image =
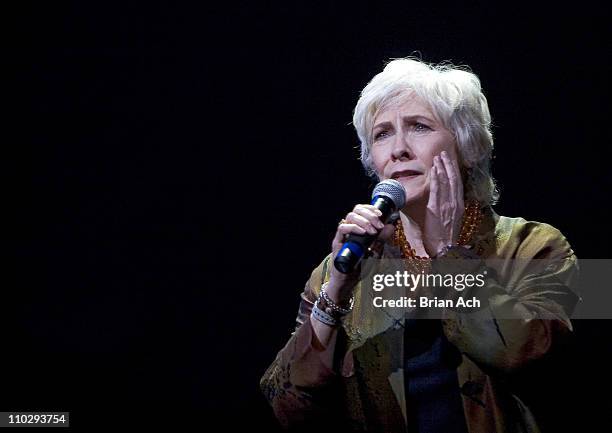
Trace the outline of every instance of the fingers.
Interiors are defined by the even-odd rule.
[[[464,193],[463,180],[461,176],[461,172],[458,164],[456,160],[451,161],[453,162],[454,169],[457,174],[457,200],[459,204],[460,209],[464,210]]]
[[[367,233],[365,229],[355,224],[347,223],[341,223],[338,227],[332,243],[332,251],[337,252],[336,250],[344,243],[345,236],[351,234],[358,234],[362,235]]]
[[[381,211],[370,205],[358,205],[346,216],[346,221],[349,223],[355,224],[364,229],[370,234],[377,234],[384,226],[380,219]]]
[[[433,198],[429,203],[438,207],[442,203],[457,203],[459,208],[463,208],[463,184],[457,161],[455,159],[451,159],[447,152],[443,151],[440,155],[435,156],[433,162],[431,184],[430,186]]]
[[[376,235],[385,227],[379,218],[383,213],[372,205],[361,204],[354,207],[353,211],[349,212],[344,220],[338,227],[333,242],[332,250],[336,250],[343,244],[346,235],[353,234],[358,234],[362,235],[367,234]]]
[[[448,203],[452,198],[452,194],[450,182],[447,173],[445,165],[441,157],[439,155],[434,158],[435,175],[437,177],[439,193],[437,199],[438,200],[437,204],[440,205],[443,203]]]
[[[444,150],[439,158],[443,168],[444,177],[448,185],[451,198],[457,198],[457,184],[456,186],[457,177],[454,172],[454,168],[448,155]]]
[[[451,159],[446,151],[441,152],[441,160],[443,164],[446,176],[448,180],[450,190],[451,198],[452,199],[457,202],[459,207],[463,208],[463,185],[460,172],[457,161],[455,159]]]
[[[446,239],[445,244],[452,243],[456,240],[459,231],[464,209],[463,184],[457,161],[455,159],[451,159],[447,152],[443,151],[440,155],[435,156],[433,161],[432,174],[430,182],[430,197],[428,203],[428,209],[439,219],[440,225],[438,229],[438,235],[442,238]]]
[[[347,235],[352,233],[361,234],[366,234],[367,230],[356,224],[350,223],[346,223],[340,224],[336,233],[340,235],[340,239],[342,239],[344,235]]]
[[[435,157],[434,159],[434,165],[431,170],[430,187],[430,194],[428,202],[428,208],[438,209],[439,207],[440,186],[439,183],[437,169],[435,162]]]

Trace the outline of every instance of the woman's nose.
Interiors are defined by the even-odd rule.
[[[394,160],[407,159],[413,159],[413,153],[410,147],[409,141],[409,137],[402,132],[395,133],[392,151],[392,157]]]

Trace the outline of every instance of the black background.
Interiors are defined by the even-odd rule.
[[[18,67],[15,104],[9,107],[17,116],[17,134],[5,143],[13,157],[5,167],[17,221],[7,229],[17,244],[17,280],[6,287],[1,410],[70,410],[73,426],[91,430],[98,426],[180,424],[206,429],[219,420],[230,431],[242,426],[276,426],[258,388],[258,380],[290,334],[303,284],[326,253],[338,220],[355,204],[366,200],[373,184],[363,174],[350,121],[359,92],[388,58],[420,53],[427,62],[448,60],[470,66],[480,77],[491,108],[496,146],[493,169],[502,193],[497,213],[551,223],[566,235],[580,258],[609,258],[608,197],[612,184],[609,169],[611,76],[609,13],[582,2],[570,9],[537,7],[535,3],[493,7],[489,2],[458,2],[453,6],[421,2],[383,3],[295,2],[235,5],[144,2],[38,2],[5,19],[11,23],[6,63]],[[536,401],[544,422],[569,427],[594,423],[610,407],[609,324],[602,322],[576,322],[578,342],[551,384],[558,399]]]

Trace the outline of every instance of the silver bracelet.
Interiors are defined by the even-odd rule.
[[[337,315],[343,316],[348,314],[352,311],[354,304],[354,296],[351,296],[348,308],[343,308],[338,305],[331,299],[326,291],[327,285],[328,287],[329,282],[325,282],[322,286],[320,292],[320,297],[323,298],[325,304]]]
[[[318,308],[318,301],[313,307],[311,313],[311,317],[327,325],[332,326],[337,326],[341,322],[330,315]]]

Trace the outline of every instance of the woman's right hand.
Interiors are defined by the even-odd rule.
[[[379,239],[386,241],[392,236],[395,228],[393,224],[384,225],[380,218],[382,214],[378,209],[369,204],[357,204],[352,211],[347,214],[343,221],[338,226],[336,233],[332,242],[332,257],[335,259],[346,239],[349,234],[357,234],[361,235],[366,234],[379,235]],[[359,282],[360,267],[358,266],[352,273],[348,274],[341,273],[332,264],[330,272],[330,279],[326,290],[333,301],[342,303],[351,297],[354,286]]]

